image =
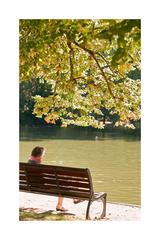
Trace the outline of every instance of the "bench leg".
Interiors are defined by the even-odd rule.
[[[104,193],[103,200],[103,211],[101,217],[102,218],[104,218],[106,215],[106,199],[107,195],[105,194]]]
[[[88,204],[86,214],[86,218],[88,221],[89,217],[89,213],[91,202],[92,202],[91,199],[88,201]]]
[[[103,211],[101,215],[101,218],[104,218],[106,215],[106,204],[107,194],[106,193],[100,198],[102,198],[103,204]],[[86,219],[89,219],[89,212],[92,201],[91,198],[88,202],[88,204],[86,214]]]

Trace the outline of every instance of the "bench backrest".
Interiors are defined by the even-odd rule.
[[[52,166],[50,165],[38,164],[20,163],[19,168],[20,175],[19,180],[19,184],[20,190],[33,193],[38,193],[50,195],[54,195],[58,196],[60,195],[66,197],[78,197],[83,199],[87,199],[92,196],[93,192],[93,188],[92,181],[89,169],[75,168],[66,167],[58,166]]]

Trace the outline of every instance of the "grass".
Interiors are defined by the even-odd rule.
[[[74,215],[66,214],[67,213],[63,214],[58,214],[57,212],[49,211],[44,212],[40,213],[35,212],[34,209],[21,209],[23,208],[19,209],[19,220],[22,221],[62,221],[71,220],[69,221],[77,220],[77,219]]]

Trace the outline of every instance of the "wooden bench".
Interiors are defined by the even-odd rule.
[[[86,213],[86,219],[90,219],[89,212],[90,207],[92,202],[98,200],[102,200],[103,204],[103,210],[101,216],[103,219],[106,215],[106,198],[107,194],[103,192],[95,193],[93,189],[91,174],[89,169],[67,167],[38,164],[20,163],[19,168],[19,175],[20,173],[19,181],[19,185],[20,191],[41,194],[57,196],[60,196],[68,198],[76,198],[84,200],[88,200],[88,203]]]

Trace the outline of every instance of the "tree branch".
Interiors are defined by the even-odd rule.
[[[89,53],[89,55],[93,58],[97,65],[97,66],[99,69],[103,78],[104,78],[107,84],[108,90],[110,94],[112,97],[113,98],[115,99],[115,97],[110,86],[110,84],[107,78],[106,77],[106,76],[97,59],[94,52],[93,51],[88,49],[84,46],[80,45],[76,42],[74,42],[74,44],[85,51]]]
[[[118,74],[121,78],[122,77],[119,73],[115,72],[110,66],[109,63],[102,54],[97,52],[96,54],[100,56],[105,62],[112,73],[113,78],[114,77],[117,77]]]
[[[70,66],[70,79],[72,82],[73,78],[73,60],[72,62],[73,54],[73,49],[70,41],[67,41],[67,44],[69,48],[69,52]]]

